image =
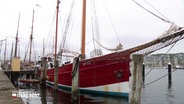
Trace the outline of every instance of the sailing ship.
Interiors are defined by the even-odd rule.
[[[117,96],[124,97],[128,98],[130,89],[129,88],[129,81],[131,73],[130,70],[131,54],[141,54],[146,55],[151,53],[155,51],[170,45],[184,38],[183,33],[184,35],[184,28],[178,27],[177,26],[173,24],[171,27],[165,34],[158,38],[152,41],[132,48],[115,52],[109,54],[96,57],[89,59],[85,59],[85,50],[84,46],[85,42],[85,12],[86,0],[83,0],[83,21],[82,28],[83,26],[82,37],[82,42],[81,59],[79,63],[79,85],[80,93],[96,94],[113,96]],[[72,90],[71,89],[72,83],[72,63],[67,63],[60,66],[59,65],[57,76],[58,74],[58,88],[68,91]],[[54,76],[55,70],[52,64],[51,63],[52,67],[49,67],[46,71],[47,81],[46,81],[48,85],[53,86],[54,84]],[[59,0],[57,2],[56,28],[56,39],[57,37],[57,24],[59,4]],[[56,59],[57,53],[57,49],[55,49],[55,61]],[[55,45],[57,48],[57,44]],[[56,42],[57,43],[57,39]]]

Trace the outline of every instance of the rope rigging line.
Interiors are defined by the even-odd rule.
[[[145,86],[147,86],[163,78],[167,76],[168,74],[165,75],[155,80],[144,85]],[[176,40],[174,44],[173,42],[173,44],[166,53],[165,55],[160,58],[160,60],[156,63],[159,63],[163,57],[165,57],[168,52],[172,49],[177,42]],[[148,71],[145,75],[145,77],[154,69],[153,67],[152,69]],[[175,70],[171,71],[173,72],[177,70],[176,68]],[[182,38],[181,36],[180,38]],[[179,38],[178,40],[180,40]]]
[[[118,34],[118,33],[115,28],[115,26],[113,22],[109,12],[106,5],[105,6],[105,2],[103,0],[104,6],[105,8],[109,18],[114,30],[118,40],[120,44],[116,47],[117,48],[111,49],[106,47],[101,44],[100,45],[99,38],[100,40],[99,33],[99,29],[98,20],[96,14],[97,16],[95,4],[94,0],[91,1],[91,2],[93,6],[92,5],[93,10],[92,8],[92,13],[95,15],[91,16],[92,26],[92,32],[93,42],[94,48],[100,49],[100,47],[101,47],[109,51],[115,51],[122,50],[122,43],[121,45],[120,40]],[[98,44],[97,46],[95,43],[95,42]],[[99,40],[96,40],[97,39]]]
[[[52,45],[50,43],[50,40],[52,40],[50,36],[54,36],[52,34],[52,27],[53,27],[56,14],[56,10],[55,10],[51,23],[51,25],[48,33],[47,36],[45,47],[45,48],[48,47],[49,47],[48,49],[50,49],[50,47],[51,47],[53,47],[48,45]],[[51,50],[53,49],[47,51],[49,52],[46,53],[51,53],[53,51]],[[48,51],[52,51],[50,52]]]
[[[167,51],[165,55],[161,57],[159,61],[156,61],[159,63],[163,57],[165,57],[168,52],[169,54],[169,52],[175,45],[178,41],[184,38],[183,35],[179,35],[179,36],[173,38],[175,39],[170,39],[169,41],[165,42],[164,47],[169,45],[172,44],[172,45]],[[167,74],[163,76],[159,78],[158,78],[155,80],[144,85],[145,86],[147,86],[163,78],[167,76],[169,74]],[[152,68],[151,70],[146,73],[145,77],[154,69]],[[176,68],[175,70],[171,71],[173,72],[177,70]],[[183,30],[183,29],[182,28],[182,30]]]
[[[158,78],[155,80],[144,85],[145,86],[147,86],[154,83],[154,82],[158,81],[167,76],[169,75],[167,74],[164,75],[159,78]],[[172,73],[174,72],[178,69],[176,69],[172,71],[170,72]]]
[[[74,25],[71,25],[72,13],[74,5],[75,1],[74,3],[75,0],[73,0],[71,4],[71,5],[68,16],[67,17],[66,23],[65,24],[63,36],[63,40],[61,44],[61,49],[64,49],[66,42],[66,40],[69,29],[70,26],[72,26]]]
[[[175,30],[170,29],[163,35],[152,41],[139,46],[135,47],[131,49],[130,48],[131,53],[133,53],[147,55],[153,52],[168,46],[173,44],[178,41],[184,38],[184,28],[177,27],[177,29]],[[174,28],[176,28],[175,26]]]
[[[110,51],[118,51],[123,49],[123,46],[120,42],[117,47],[116,45],[116,48],[112,49],[106,47],[101,44],[96,40],[94,39],[96,42],[97,43],[103,48]]]
[[[134,0],[131,0],[143,9],[150,13],[151,14],[163,21],[168,23],[172,23],[172,22],[161,17],[152,12],[144,7],[140,4]]]
[[[103,3],[104,5],[109,18],[113,28],[116,34],[117,38],[119,42],[120,43],[121,43],[118,33],[116,29],[113,21],[110,14],[108,9],[104,1],[104,0],[103,1]]]
[[[94,49],[97,49],[95,45],[95,41],[94,32],[93,22],[92,23],[92,32],[93,40],[92,38]],[[92,19],[92,16],[91,19],[93,21]],[[88,42],[87,44],[89,44]]]
[[[91,10],[93,14],[91,16],[92,25],[91,23],[92,27],[92,33],[93,41],[94,49],[100,49],[100,45],[99,47],[98,44],[95,44],[95,39],[94,41],[95,38],[99,40],[97,41],[101,41],[100,33],[98,21],[96,9],[95,1],[93,0],[91,0],[91,2],[92,6],[90,7],[92,7]]]
[[[160,57],[159,61],[156,62],[159,63],[160,62],[162,58],[166,56],[166,54],[170,53],[169,52],[174,46],[177,42],[177,40],[167,51],[164,56]],[[148,71],[145,75],[145,78],[154,68],[155,67],[151,68],[152,69]]]
[[[60,44],[60,48],[58,52],[58,54],[60,57],[62,61],[63,59],[62,60],[63,56],[69,58],[67,57],[72,57],[76,56],[77,53],[73,51],[68,51],[70,50],[68,46],[68,48],[66,47],[68,43],[69,45],[70,43],[69,41],[67,44],[67,38],[68,40],[71,39],[71,35],[68,34],[72,34],[73,24],[72,18],[73,20],[72,15],[72,13],[74,9],[73,10],[75,2],[76,1],[72,0],[70,6],[69,12],[66,16],[66,19],[64,21],[64,28],[63,26],[64,30],[64,31],[60,33],[64,34],[62,36],[62,40]],[[73,55],[68,55],[71,54]]]
[[[147,4],[157,12],[163,17],[167,20],[171,22],[170,20],[159,11],[154,7],[153,8],[153,4],[152,6],[148,1],[144,0]]]

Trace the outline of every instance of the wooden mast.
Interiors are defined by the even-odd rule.
[[[17,57],[17,47],[18,39],[19,27],[20,18],[20,14],[19,12],[18,22],[16,35],[15,41],[16,39],[15,44],[15,50],[14,57]]]
[[[55,41],[55,46],[54,59],[54,65],[55,63],[54,67],[55,65],[54,70],[55,68],[54,73],[54,91],[57,91],[58,87],[58,67],[57,54],[57,45],[58,31],[58,22],[59,10],[59,6],[60,0],[57,0],[56,13],[56,28]]]
[[[31,61],[31,56],[32,52],[31,54],[32,50],[32,46],[33,36],[33,29],[34,17],[34,9],[33,11],[32,22],[31,33],[30,40],[30,44],[29,57],[29,64]]]
[[[55,40],[55,48],[54,55],[55,61],[57,58],[57,44],[58,30],[58,17],[59,9],[59,5],[60,1],[58,0],[57,0],[56,13],[56,27]]]
[[[83,0],[83,4],[82,17],[82,40],[81,49],[81,53],[82,57],[80,58],[85,59],[85,42],[86,28],[86,0]]]

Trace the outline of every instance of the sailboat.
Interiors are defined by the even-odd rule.
[[[83,11],[82,38],[82,42],[81,59],[79,65],[79,85],[80,93],[93,94],[103,95],[110,96],[115,96],[124,97],[128,98],[130,89],[129,88],[130,70],[131,54],[141,54],[146,55],[165,47],[175,43],[180,40],[184,38],[184,28],[178,27],[173,23],[173,24],[169,30],[165,34],[158,38],[147,43],[128,49],[115,52],[109,54],[96,57],[88,59],[85,59],[85,23],[86,0],[83,0]],[[57,76],[58,74],[58,88],[62,89],[63,90],[69,91],[71,90],[72,80],[72,63],[67,63],[60,66],[59,65]],[[46,81],[48,85],[53,86],[54,84],[54,74],[55,70],[53,67],[49,67],[46,71],[47,80]],[[57,9],[59,9],[59,1],[57,1]],[[57,23],[56,25],[56,31],[57,29]],[[56,52],[55,55],[56,57]]]

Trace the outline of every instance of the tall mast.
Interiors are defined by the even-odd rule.
[[[59,5],[60,1],[58,0],[57,0],[56,13],[56,28],[55,41],[55,50],[54,55],[55,61],[57,58],[57,44],[58,30],[58,17],[59,9]]]
[[[85,49],[86,35],[86,0],[83,0],[83,4],[82,15],[82,40],[81,51],[82,59],[85,59]]]
[[[31,61],[31,57],[32,47],[33,35],[33,29],[34,17],[34,10],[33,10],[32,23],[31,31],[30,42],[30,46],[29,59],[29,64]]]
[[[55,46],[54,59],[54,65],[55,63],[54,71],[54,91],[57,91],[58,87],[58,67],[57,54],[57,43],[58,29],[58,20],[59,8],[59,4],[60,2],[61,1],[57,0],[56,13],[56,28],[55,41]]]
[[[14,57],[17,57],[17,48],[18,38],[19,26],[20,18],[20,14],[19,12],[18,22],[16,35],[15,41],[16,39],[15,44],[15,50]]]
[[[83,4],[82,17],[82,38],[81,51],[82,59],[85,59],[85,42],[86,28],[86,0],[83,0]]]

